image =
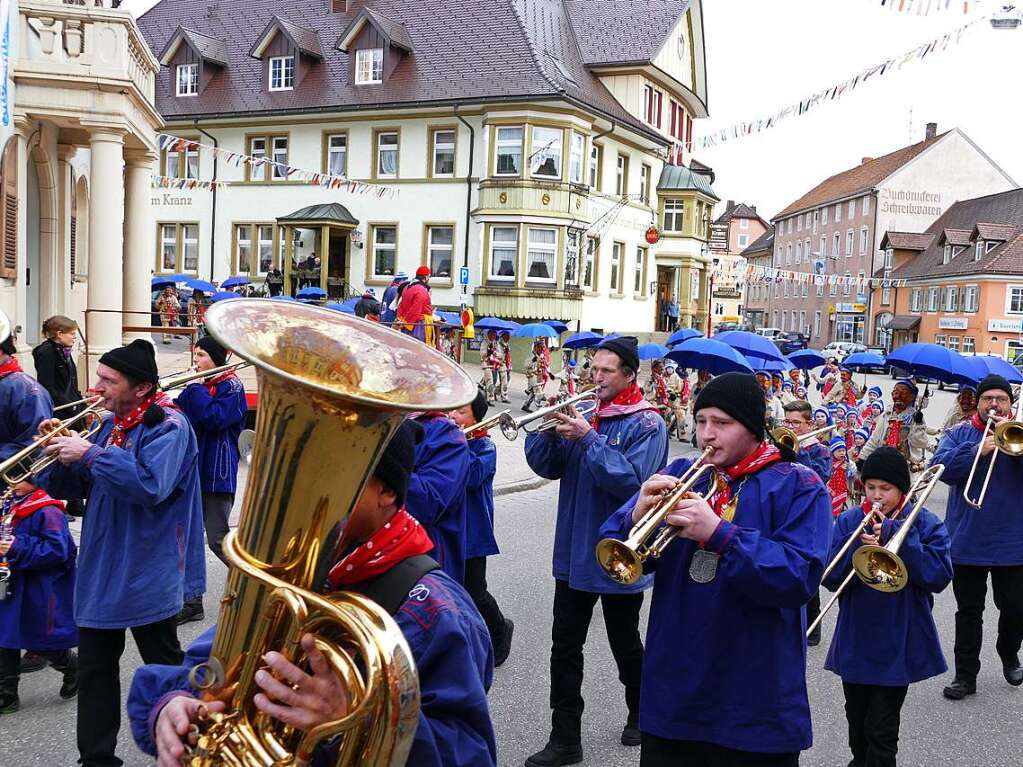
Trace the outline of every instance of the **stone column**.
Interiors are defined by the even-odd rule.
[[[123,133],[115,129],[101,128],[90,133],[90,175],[91,203],[89,207],[89,262],[87,333],[89,348],[89,367],[92,374],[99,356],[122,343],[122,308],[124,221]],[[95,310],[114,310],[101,312]]]
[[[153,166],[157,158],[155,153],[147,151],[128,151],[126,155],[126,172],[124,238],[123,291],[124,325],[141,326],[150,324],[151,289],[151,277],[155,256],[155,239],[151,209],[152,190],[151,185]],[[125,342],[135,338],[149,338],[147,333],[125,333]]]
[[[58,272],[52,282],[54,294],[53,313],[71,315],[71,291],[73,290],[71,266],[72,236],[70,222],[75,194],[73,171],[70,161],[77,150],[75,145],[59,144],[57,148],[58,163],[58,178],[57,185],[58,195],[59,245]]]

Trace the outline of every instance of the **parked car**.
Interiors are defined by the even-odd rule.
[[[758,335],[761,335],[766,337],[772,339],[782,334],[783,332],[780,328],[772,327],[763,327],[765,328],[760,328],[755,331]]]
[[[782,354],[787,355],[799,350],[808,348],[808,339],[803,333],[790,331],[782,333],[772,339],[782,353]]]
[[[740,330],[739,322],[729,321],[719,323],[715,327],[713,332],[717,333]]]
[[[862,344],[850,342],[831,342],[821,352],[826,359],[836,358],[840,362],[851,354],[855,353],[866,352],[868,348]]]
[[[867,347],[867,352],[879,355],[883,358],[887,356],[887,351],[884,347],[878,346]],[[890,367],[886,363],[885,365],[867,369],[868,372],[883,374],[888,374],[890,371]]]

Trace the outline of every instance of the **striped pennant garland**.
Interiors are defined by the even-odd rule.
[[[895,279],[848,277],[840,275],[821,275],[749,264],[743,271],[748,282],[759,284],[789,282],[799,285],[806,284],[855,287],[863,289],[869,288],[904,287],[909,283],[904,279]],[[734,269],[720,266],[714,269],[715,278],[736,276]]]

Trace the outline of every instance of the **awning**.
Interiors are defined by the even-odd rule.
[[[898,331],[905,331],[914,329],[918,327],[920,322],[920,317],[908,315],[896,315],[887,326],[889,330]]]
[[[334,224],[353,227],[358,225],[358,221],[352,215],[345,206],[338,203],[331,203],[308,206],[285,216],[278,217],[277,222],[283,224]]]

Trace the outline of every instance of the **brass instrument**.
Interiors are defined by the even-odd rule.
[[[166,391],[181,387],[196,381],[216,376],[223,373],[235,371],[248,367],[252,364],[244,360],[212,368],[205,371],[188,370],[160,379],[157,389]]]
[[[25,469],[18,474],[13,473],[26,460],[32,458],[33,454],[42,449],[55,438],[69,436],[76,434],[87,440],[100,430],[102,423],[101,414],[106,412],[104,407],[97,401],[81,412],[61,422],[59,426],[40,436],[31,443],[0,463],[0,478],[9,488],[30,479],[58,460],[56,455],[46,455],[37,458]],[[84,428],[74,430],[70,428],[80,422],[84,422]]]
[[[255,366],[261,398],[240,523],[223,541],[223,551],[231,566],[209,661],[193,669],[191,679],[206,701],[221,700],[227,705],[224,713],[207,713],[197,724],[196,740],[185,761],[192,767],[270,767],[307,765],[318,742],[339,734],[341,740],[335,765],[404,766],[419,720],[419,686],[412,655],[398,626],[386,611],[363,596],[347,592],[317,595],[320,566],[334,557],[332,535],[344,524],[389,439],[409,412],[453,409],[473,401],[477,386],[452,360],[411,337],[331,310],[298,303],[280,304],[259,299],[240,299],[214,304],[206,314],[206,327],[219,342]],[[306,662],[299,638],[310,632],[349,694],[349,712],[304,734],[258,711],[254,704],[256,672],[265,666],[261,657],[272,648],[300,666]]]
[[[672,525],[661,526],[666,517],[691,490],[698,480],[714,467],[706,461],[715,448],[708,446],[678,480],[676,487],[665,495],[663,500],[650,510],[631,529],[626,541],[608,538],[601,540],[596,547],[596,555],[598,562],[612,580],[627,585],[635,583],[642,575],[644,561],[660,557],[664,549],[680,534],[680,528]],[[713,482],[705,495],[699,496],[707,502],[713,494],[715,487]]]
[[[83,405],[90,406],[97,404],[103,401],[103,397],[96,395],[91,395],[72,402],[67,403],[53,408],[53,412],[56,413],[61,411],[78,407]]]
[[[771,437],[775,442],[788,448],[794,451],[798,451],[803,443],[831,431],[835,429],[835,425],[829,425],[810,432],[801,436],[796,434],[793,430],[786,427],[777,427],[771,431]]]
[[[594,388],[591,387],[557,403],[517,418],[512,417],[509,410],[502,414],[499,421],[500,431],[510,442],[516,439],[520,431],[524,431],[528,434],[554,429],[560,422],[555,418],[550,417],[553,413],[566,411],[568,407],[581,403],[587,403],[582,407],[576,409],[581,417],[587,418],[595,412],[598,405],[598,400]],[[532,429],[525,428],[530,424],[539,420],[540,424]]]
[[[939,463],[927,468],[917,479],[906,494],[901,506],[890,518],[897,519],[911,499],[915,498],[913,507],[894,536],[886,545],[863,545],[853,554],[851,571],[807,630],[808,637],[817,627],[856,576],[869,588],[888,593],[898,592],[908,583],[909,573],[898,553],[929,496],[940,479],[945,467]],[[825,576],[830,573],[859,536],[876,522],[884,519],[875,505],[826,570]]]
[[[1010,457],[1023,457],[1023,399],[1023,393],[1021,393],[1020,401],[1012,420],[1004,421],[994,428],[994,438],[997,451],[992,454],[979,494],[976,498],[971,498],[969,494],[982,456],[981,447],[992,429],[992,416],[996,414],[995,409],[990,409],[971,469],[966,481],[963,492],[964,501],[972,507],[978,509],[982,507],[999,453],[1003,453]]]
[[[511,410],[506,409],[477,423],[462,428],[461,430],[467,439],[472,439],[475,432],[487,430],[501,423],[503,419],[510,418]]]

